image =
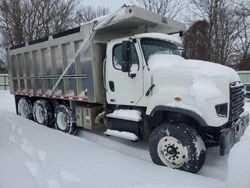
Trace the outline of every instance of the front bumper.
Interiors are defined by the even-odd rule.
[[[228,128],[223,129],[220,135],[219,141],[220,149],[220,155],[222,155],[222,156],[228,153],[229,153],[230,149],[234,146],[234,144],[240,140],[240,138],[244,133],[249,123],[249,113],[246,111],[242,113],[242,114],[237,120],[233,122],[231,126]]]

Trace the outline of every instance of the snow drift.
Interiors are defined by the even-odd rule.
[[[13,96],[5,92],[0,92],[0,125],[1,129],[0,134],[0,187],[7,188],[32,188],[36,187],[41,188],[48,188],[83,187],[94,188],[105,187],[114,188],[118,187],[127,188],[208,188],[212,187],[216,188],[232,188],[236,187],[243,188],[248,188],[250,184],[248,176],[249,168],[248,157],[250,153],[250,128],[239,143],[235,145],[231,152],[227,162],[227,156],[223,157],[217,156],[217,151],[213,153],[213,149],[208,150],[206,162],[202,170],[197,175],[154,165],[149,158],[147,148],[143,149],[136,143],[128,141],[119,142],[119,139],[96,135],[87,131],[83,130],[81,134],[83,138],[71,136],[40,125],[16,115]],[[250,104],[247,104],[248,110],[250,110]]]

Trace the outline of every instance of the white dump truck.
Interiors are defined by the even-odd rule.
[[[11,47],[8,53],[8,62],[11,87],[11,92],[15,97],[17,114],[43,125],[71,134],[75,134],[78,128],[82,128],[95,131],[97,126],[104,125],[106,135],[119,137],[134,141],[144,141],[149,140],[149,149],[152,160],[156,164],[195,173],[203,166],[206,154],[206,148],[212,146],[219,146],[221,155],[226,155],[243,134],[249,122],[249,115],[244,109],[244,91],[238,75],[233,69],[213,63],[195,60],[186,60],[180,56],[181,41],[170,34],[185,32],[184,24],[155,14],[134,6],[125,6],[114,13],[87,23],[76,28],[41,39],[31,41]]]

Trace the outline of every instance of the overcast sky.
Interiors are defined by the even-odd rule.
[[[124,4],[130,4],[128,3],[132,1],[130,0],[83,0],[83,4],[86,5],[91,5],[96,7],[101,6],[109,7],[112,11],[117,9],[121,7]]]

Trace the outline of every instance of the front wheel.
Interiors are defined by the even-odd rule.
[[[70,134],[76,134],[77,130],[76,126],[73,120],[73,117],[72,112],[69,107],[68,107],[64,105],[58,105],[55,110],[55,125],[56,129],[57,129],[63,132]]]
[[[167,123],[161,125],[154,130],[151,135],[150,140],[149,148],[151,157],[154,163],[159,164],[157,165],[167,166],[171,168],[178,169],[194,173],[198,172],[200,170],[204,163],[206,155],[206,148],[204,143],[202,139],[198,133],[195,129],[188,125],[183,123],[177,124],[171,124]]]

